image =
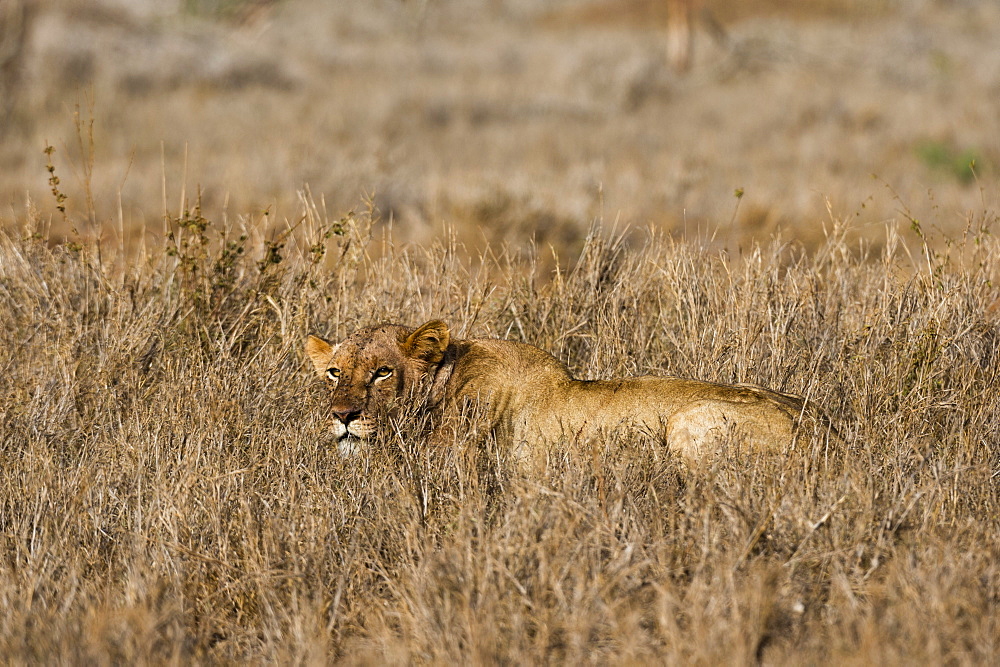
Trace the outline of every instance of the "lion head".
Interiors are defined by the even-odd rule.
[[[445,358],[451,338],[446,323],[434,320],[416,329],[395,325],[385,325],[360,329],[335,346],[316,336],[309,335],[306,344],[306,352],[319,375],[325,379],[329,388],[329,419],[333,435],[342,453],[352,453],[359,442],[373,437],[386,418],[394,416],[402,409],[427,401],[433,378]]]

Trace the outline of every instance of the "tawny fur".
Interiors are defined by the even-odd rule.
[[[543,350],[524,343],[494,339],[452,340],[446,323],[434,320],[416,329],[395,325],[385,325],[358,330],[335,347],[317,336],[309,336],[305,349],[317,371],[330,384],[330,415],[333,433],[343,451],[352,451],[357,443],[371,437],[388,416],[408,407],[431,413],[438,428],[454,427],[464,406],[474,405],[483,411],[495,431],[519,460],[529,461],[548,444],[581,441],[622,432],[635,432],[661,439],[667,447],[689,461],[700,459],[730,442],[759,451],[782,451],[792,444],[798,420],[807,408],[801,397],[743,384],[720,384],[674,377],[643,376],[624,379],[587,381],[574,379],[564,364]]]

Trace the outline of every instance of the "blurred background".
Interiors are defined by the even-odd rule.
[[[90,234],[131,245],[163,230],[164,210],[173,217],[194,204],[199,188],[206,218],[292,224],[301,215],[298,192],[306,186],[334,218],[370,198],[380,219],[400,240],[424,243],[448,231],[471,249],[493,242],[524,249],[533,242],[571,256],[595,222],[620,230],[649,227],[738,246],[776,234],[812,248],[837,219],[877,246],[891,220],[960,235],[972,219],[996,208],[1000,139],[1000,2],[985,0],[705,0],[693,13],[694,52],[690,69],[682,74],[668,65],[666,0],[45,0],[0,0],[0,225],[16,226],[36,208],[58,237]],[[57,202],[47,165],[50,160],[65,202]]]

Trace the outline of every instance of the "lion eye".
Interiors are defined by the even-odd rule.
[[[326,372],[327,378],[331,380],[337,380],[340,375],[340,369],[334,368],[328,368]]]
[[[384,366],[379,368],[374,372],[373,379],[380,379],[385,378],[391,375],[393,371],[391,368]]]

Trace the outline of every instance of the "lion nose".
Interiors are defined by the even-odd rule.
[[[334,416],[346,425],[357,418],[360,415],[360,411],[352,408],[334,407],[332,410]]]

